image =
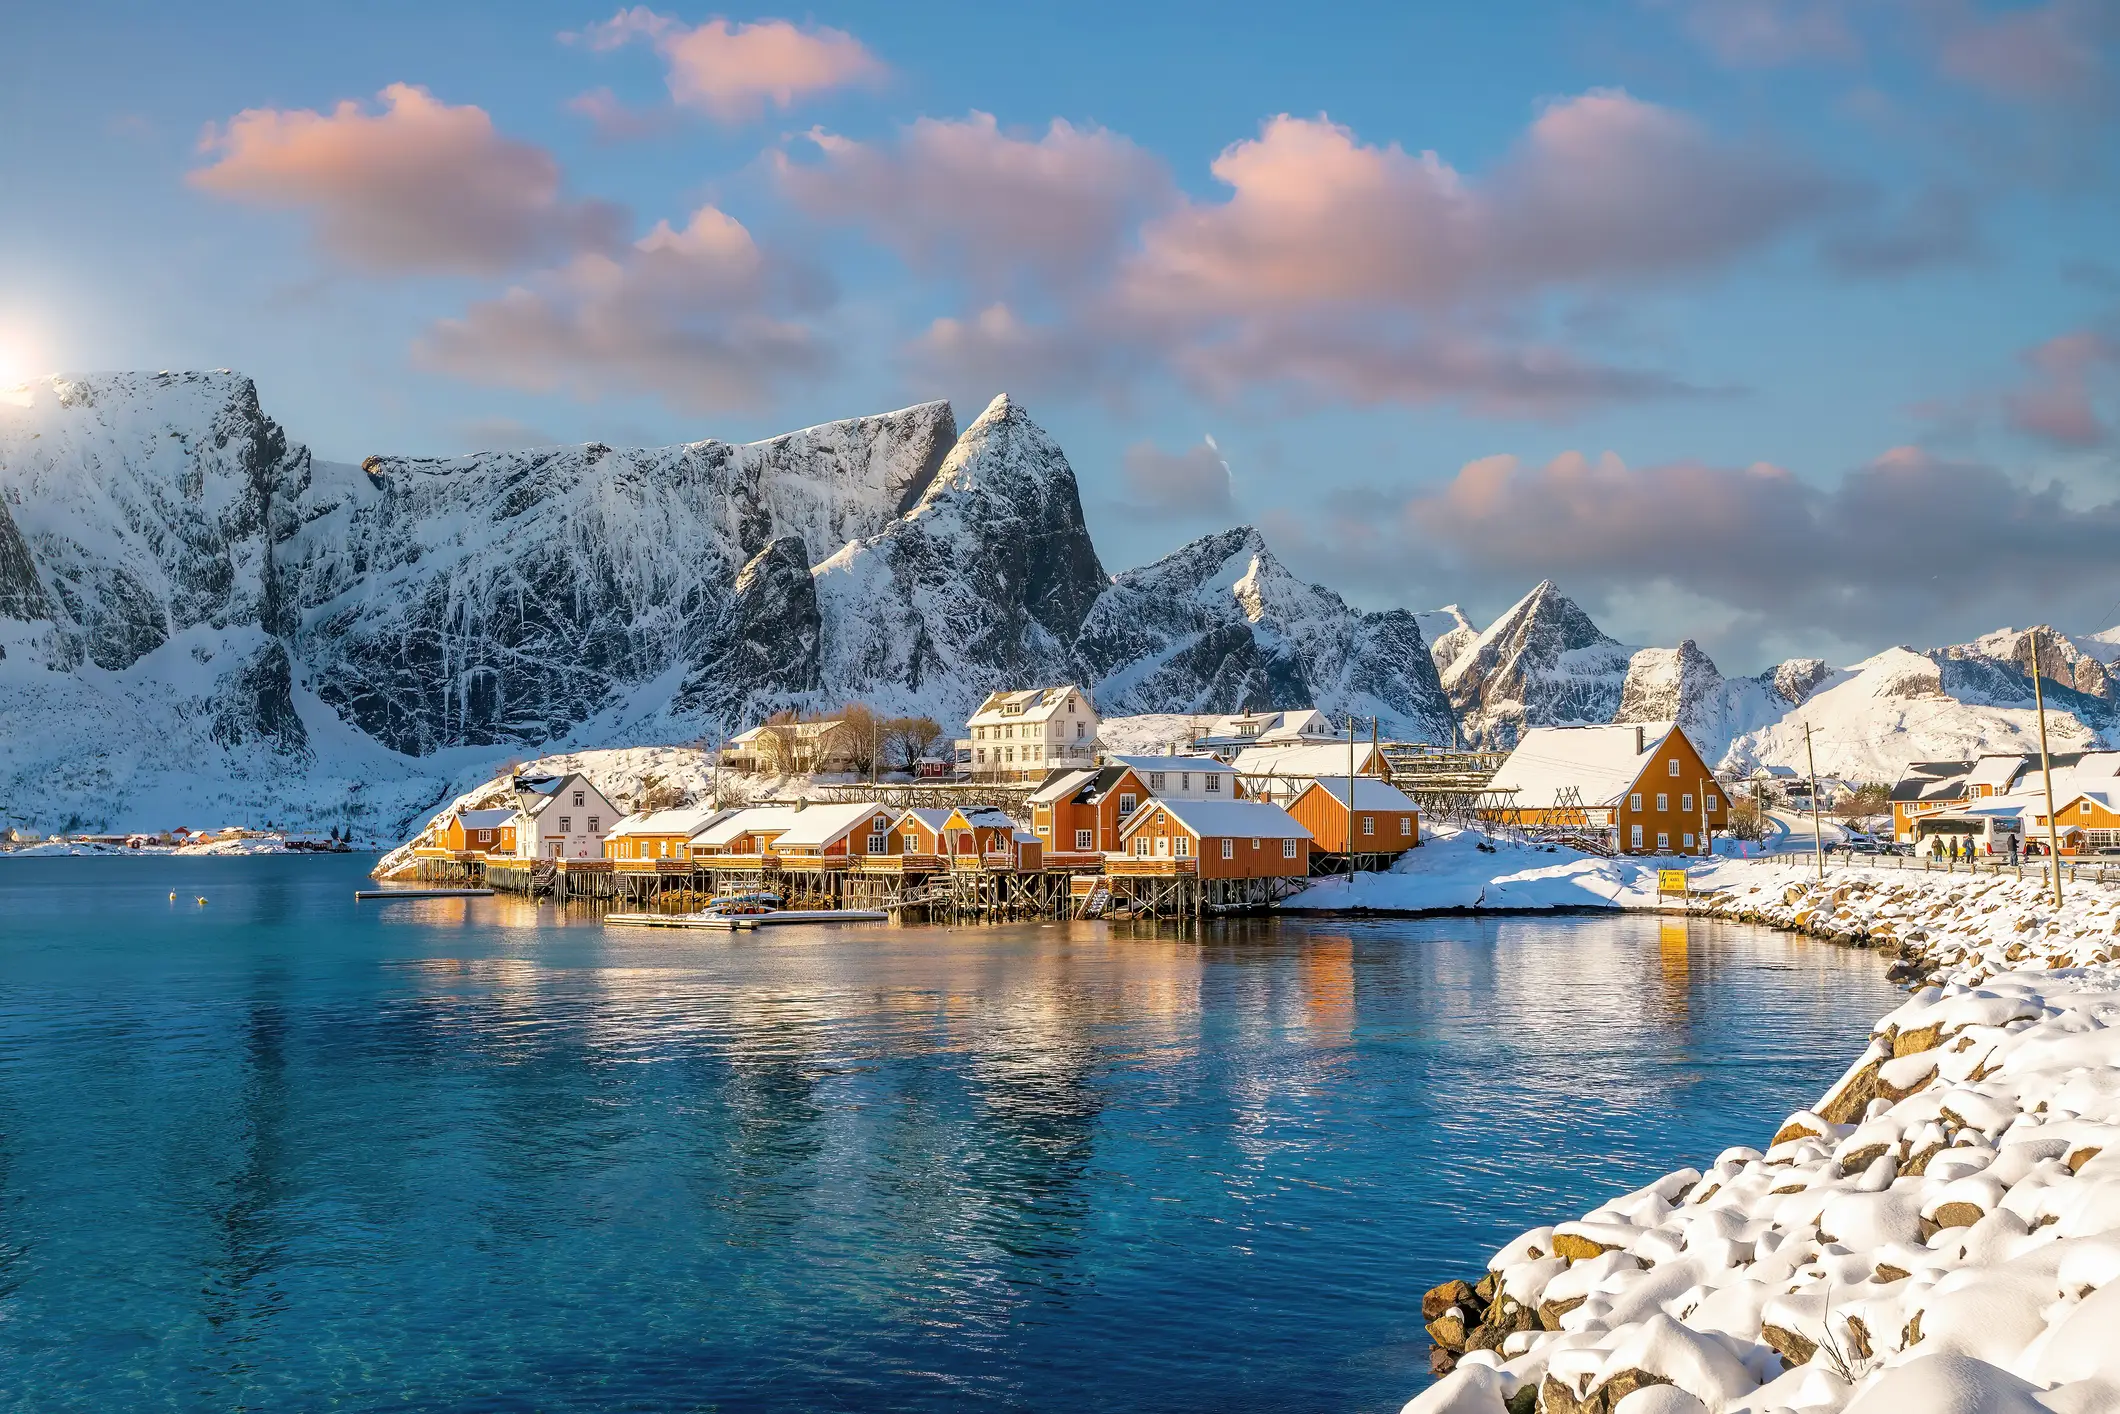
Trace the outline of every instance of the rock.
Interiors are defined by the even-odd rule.
[[[1565,1259],[1571,1263],[1600,1255],[1608,1251],[1615,1250],[1613,1246],[1596,1242],[1586,1237],[1571,1233],[1556,1233],[1552,1243],[1555,1255]]]
[[[1785,1368],[1793,1369],[1809,1362],[1817,1348],[1817,1343],[1800,1334],[1781,1327],[1769,1324],[1762,1327],[1761,1340],[1780,1355]]]
[[[1424,1294],[1421,1311],[1425,1320],[1434,1320],[1454,1306],[1483,1306],[1487,1303],[1477,1299],[1473,1287],[1461,1280],[1451,1280],[1435,1286]]]
[[[1969,1202],[1957,1201],[1943,1204],[1937,1208],[1933,1216],[1935,1230],[1940,1230],[1957,1227],[1969,1227],[1978,1222],[1984,1215],[1980,1208]]]
[[[1574,1309],[1583,1304],[1587,1297],[1574,1297],[1561,1300],[1542,1302],[1537,1309],[1541,1327],[1549,1331],[1558,1331],[1562,1329],[1561,1318]]]
[[[1654,1386],[1671,1384],[1670,1379],[1639,1369],[1627,1369],[1613,1375],[1592,1392],[1591,1399],[1599,1401],[1603,1409],[1611,1411],[1628,1396],[1639,1390]]]
[[[1453,1307],[1426,1323],[1425,1328],[1432,1343],[1438,1347],[1460,1354],[1466,1350],[1469,1337],[1463,1311]]]

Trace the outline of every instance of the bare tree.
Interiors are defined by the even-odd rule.
[[[916,771],[920,760],[935,743],[943,737],[944,731],[940,724],[927,717],[897,717],[883,723],[883,739],[886,759],[897,769],[910,773]]]
[[[849,703],[836,714],[838,724],[828,743],[820,742],[820,764],[827,758],[835,764],[843,762],[847,768],[858,774],[868,774],[877,762],[882,739],[883,723],[876,713],[864,703]]]
[[[764,724],[757,742],[757,756],[761,772],[783,775],[793,774],[802,768],[800,745],[802,735],[796,714],[791,710],[783,710],[770,716]]]

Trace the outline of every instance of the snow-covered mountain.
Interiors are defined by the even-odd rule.
[[[1522,729],[1529,726],[1611,722],[1619,707],[1633,651],[1604,634],[1580,607],[1561,593],[1551,581],[1543,581],[1461,650],[1441,682],[1467,743],[1498,750],[1512,747]]]
[[[1386,734],[1425,740],[1448,740],[1452,717],[1414,615],[1401,610],[1363,614],[1328,589],[1300,581],[1275,558],[1256,529],[1241,527],[1203,537],[1150,565],[1118,575],[1098,597],[1081,628],[1075,653],[1101,710],[1113,714],[1234,711],[1319,705],[1337,715],[1375,716]]]
[[[1439,676],[1446,673],[1467,648],[1477,641],[1479,632],[1457,604],[1448,604],[1437,610],[1419,611],[1413,616],[1430,648],[1431,658]]]

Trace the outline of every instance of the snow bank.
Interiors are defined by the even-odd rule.
[[[2083,883],[2057,909],[2036,880],[1868,868],[1836,870],[1822,883],[1785,865],[1725,861],[1704,872],[1706,910],[1895,950],[1928,984],[1875,1026],[1868,1049],[1818,1102],[1760,1137],[1763,1148],[1737,1148],[1612,1200],[1580,1219],[1525,1233],[1495,1254],[1479,1283],[1448,1282],[1428,1292],[1422,1308],[1447,1376],[1407,1405],[1407,1411],[1720,1411],[1725,1414],[1813,1411],[2087,1411],[2120,1407],[2120,1138],[2120,891]],[[1493,881],[1550,893],[1569,878],[1623,880],[1624,865],[1526,867],[1504,872]],[[1434,867],[1385,876],[1379,888],[1463,888],[1462,839],[1445,842]]]
[[[1531,845],[1444,826],[1430,829],[1421,847],[1408,853],[1388,872],[1322,879],[1281,906],[1292,910],[1413,912],[1655,906],[1658,866],[1653,862],[1592,856],[1560,846]]]

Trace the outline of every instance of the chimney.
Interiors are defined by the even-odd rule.
[[[1644,725],[1636,724],[1635,729],[1635,751],[1638,756],[1646,751],[1645,729]]]

